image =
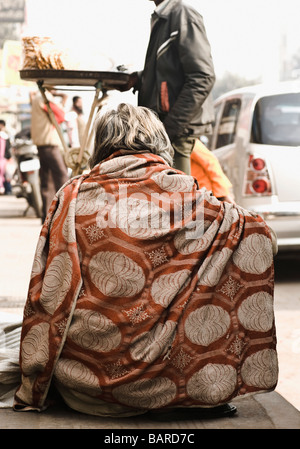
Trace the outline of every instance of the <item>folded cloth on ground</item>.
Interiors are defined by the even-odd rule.
[[[13,406],[14,395],[18,386],[19,386],[21,379],[21,375],[19,363],[19,352],[21,328],[22,322],[20,322],[18,317],[16,322],[1,323],[1,313],[0,315],[0,408],[9,408]]]

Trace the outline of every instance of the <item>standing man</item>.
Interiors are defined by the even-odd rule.
[[[212,131],[212,124],[214,117],[212,99],[210,94],[215,81],[215,76],[210,45],[207,38],[202,16],[192,8],[182,3],[182,0],[150,0],[155,2],[156,8],[151,18],[151,33],[143,71],[132,75],[128,88],[134,87],[138,92],[138,104],[149,108],[157,112],[165,127],[175,151],[174,166],[190,175],[190,156],[196,140],[203,134],[209,135]]]
[[[64,161],[61,148],[61,142],[57,132],[49,117],[42,95],[38,92],[31,96],[32,115],[31,120],[31,137],[33,142],[37,147],[40,160],[40,170],[41,192],[43,205],[42,216],[42,223],[45,219],[54,195],[68,179],[68,175],[67,168]],[[54,96],[58,96],[62,97],[62,105],[56,105],[56,113],[60,112],[60,116],[64,116],[63,106],[66,100],[66,95],[58,93],[52,90],[46,94],[49,101],[54,105]]]

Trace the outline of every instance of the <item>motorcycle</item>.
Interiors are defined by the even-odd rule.
[[[40,190],[40,180],[39,175],[40,163],[36,146],[33,143],[31,139],[30,130],[26,128],[17,133],[12,144],[12,152],[17,164],[17,166],[11,183],[13,192],[17,198],[22,197],[26,199],[28,206],[24,212],[25,216],[29,209],[33,208],[38,218],[42,218],[42,202]]]

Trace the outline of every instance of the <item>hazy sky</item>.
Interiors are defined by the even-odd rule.
[[[117,64],[131,65],[133,69],[142,69],[149,33],[149,20],[154,7],[154,2],[147,0],[50,0],[27,0],[28,8],[28,25],[23,34],[49,35],[71,50],[71,55],[79,60],[82,68],[100,70],[106,68],[107,60],[102,58],[101,54],[108,55]],[[244,76],[249,79],[262,76],[266,79],[276,79],[278,71],[279,57],[282,50],[282,33],[286,31],[286,51],[288,55],[293,54],[300,46],[299,18],[300,14],[300,0],[185,0],[202,14],[211,45],[217,77],[227,71]]]

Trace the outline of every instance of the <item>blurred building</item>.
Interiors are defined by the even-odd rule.
[[[7,124],[7,128],[10,134],[13,134],[30,123],[29,90],[32,86],[28,83],[23,82],[20,78],[19,71],[21,67],[22,52],[21,39],[22,32],[26,19],[26,0],[1,0],[0,3],[0,118],[5,120]]]
[[[25,0],[2,0],[0,3],[0,48],[3,48],[4,42],[7,40],[19,40],[21,35],[22,27],[25,21],[26,15],[26,4]]]

